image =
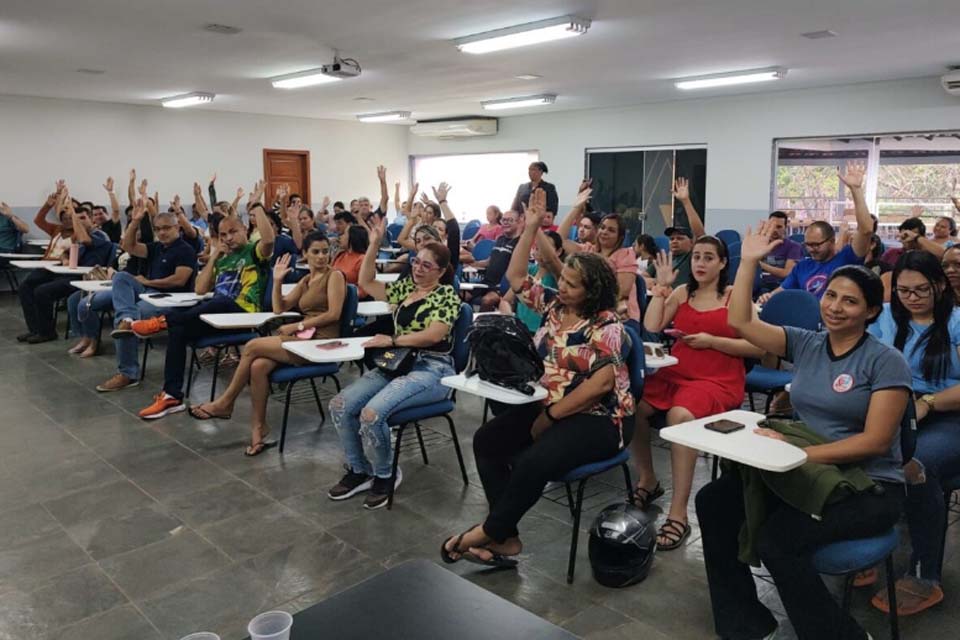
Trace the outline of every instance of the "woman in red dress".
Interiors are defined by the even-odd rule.
[[[729,300],[727,247],[723,242],[711,236],[703,236],[696,241],[692,250],[692,279],[689,284],[671,288],[678,273],[672,269],[672,256],[662,252],[656,257],[656,282],[644,318],[645,329],[659,333],[671,323],[681,333],[671,352],[680,364],[660,369],[646,381],[643,397],[636,409],[636,433],[632,444],[638,475],[636,494],[637,503],[645,507],[664,494],[654,471],[650,446],[649,419],[658,412],[666,412],[666,425],[674,425],[738,408],[743,401],[745,381],[744,357],[761,357],[762,351],[740,338],[727,324],[727,307]],[[696,450],[672,443],[671,456],[673,494],[669,513],[658,534],[658,549],[669,550],[679,547],[690,533],[687,511],[697,456]]]

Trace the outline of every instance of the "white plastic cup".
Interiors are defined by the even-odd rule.
[[[281,611],[271,611],[260,614],[251,620],[248,626],[248,630],[251,640],[289,640],[293,619],[291,614]]]
[[[220,636],[214,633],[210,632],[197,632],[184,637],[180,640],[221,640]]]

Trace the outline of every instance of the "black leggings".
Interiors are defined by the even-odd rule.
[[[813,565],[811,554],[818,547],[827,543],[873,536],[886,532],[897,522],[904,500],[903,484],[880,483],[884,491],[854,495],[826,507],[819,521],[772,497],[768,510],[768,517],[760,529],[757,549],[761,559],[774,581],[788,616],[800,640],[861,639],[866,635],[849,614],[844,614],[829,592]],[[705,486],[696,496],[696,508],[701,531],[704,557],[717,635],[732,640],[750,640],[763,637],[776,629],[777,623],[770,611],[760,603],[750,567],[738,561],[738,535],[745,516],[742,484],[738,472],[726,472],[718,479]]]
[[[517,524],[522,517],[539,499],[547,483],[561,478],[574,468],[613,457],[620,450],[620,432],[609,417],[586,414],[576,414],[562,419],[548,428],[534,441],[530,434],[531,426],[542,410],[543,404],[533,403],[514,407],[492,419],[480,427],[474,436],[473,447],[479,473],[491,511],[483,526],[485,533],[498,543],[518,535]],[[629,424],[632,433],[632,419],[623,419],[625,435]]]

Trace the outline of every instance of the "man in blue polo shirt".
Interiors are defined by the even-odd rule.
[[[138,385],[140,376],[138,353],[138,341],[131,328],[132,321],[156,315],[161,310],[138,298],[141,294],[149,292],[177,292],[192,291],[197,268],[197,258],[194,249],[180,236],[177,216],[171,213],[160,213],[155,217],[153,226],[157,241],[145,244],[137,240],[137,231],[146,209],[139,202],[133,211],[133,220],[127,227],[121,242],[122,249],[131,255],[145,260],[147,266],[146,275],[133,275],[124,271],[115,274],[110,294],[115,312],[115,329],[111,334],[115,343],[118,372],[108,380],[96,387],[98,391],[105,392],[116,391]]]
[[[862,166],[852,164],[838,177],[848,188],[855,206],[857,229],[850,243],[837,252],[835,245],[835,231],[831,225],[823,221],[816,221],[807,228],[804,237],[804,246],[810,256],[799,261],[778,287],[770,293],[761,296],[757,299],[761,304],[780,291],[787,289],[801,289],[809,292],[819,299],[825,291],[827,282],[834,271],[843,266],[854,264],[862,264],[869,251],[873,225],[863,192],[864,170]]]

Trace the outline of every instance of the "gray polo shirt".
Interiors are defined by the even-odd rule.
[[[833,441],[847,438],[862,432],[872,392],[896,387],[911,390],[911,371],[903,355],[894,348],[883,344],[872,335],[866,334],[857,346],[839,358],[831,353],[827,332],[815,332],[784,326],[786,334],[786,359],[794,361],[795,369],[791,392],[791,401],[801,420],[810,428]],[[892,447],[885,455],[864,461],[861,465],[872,479],[892,482],[903,482],[899,430]]]

